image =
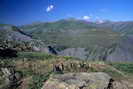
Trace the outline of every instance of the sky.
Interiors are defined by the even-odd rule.
[[[7,24],[21,25],[25,24],[29,24],[35,22],[43,22],[52,21],[56,21],[60,19],[73,18],[85,20],[90,21],[97,21],[97,20],[102,22],[103,20],[120,21],[133,21],[133,0],[0,0],[0,23]]]

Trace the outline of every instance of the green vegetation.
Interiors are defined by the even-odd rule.
[[[25,26],[21,27],[23,30],[23,31],[28,33],[32,35],[34,38],[39,39],[45,42],[45,44],[52,45],[63,46],[68,48],[77,47],[85,48],[92,47],[96,45],[103,47],[108,47],[113,44],[117,43],[120,37],[120,36],[119,32],[117,32],[111,31],[113,30],[109,28],[97,27],[97,24],[93,23],[89,23],[82,21],[75,20],[69,19],[71,20],[61,20],[56,22],[48,23],[42,23],[30,25]],[[107,44],[104,44],[105,43]]]
[[[46,60],[44,59],[49,60],[56,57],[56,56],[49,54],[44,53],[42,52],[43,53],[39,52],[19,52],[18,54],[18,58],[20,58],[21,59],[22,58],[33,59],[37,59]]]
[[[114,78],[117,79],[124,77],[118,72],[113,70],[112,68],[108,67],[102,70],[102,72],[104,72],[108,74]]]
[[[1,28],[2,26],[6,26],[10,24],[0,24]]]
[[[118,63],[114,62],[110,64],[112,65],[110,66],[112,66],[117,69],[128,75],[133,75],[133,63],[131,62],[120,62]]]
[[[129,76],[133,75],[132,66],[133,68],[132,63],[108,63],[101,61],[86,61],[78,60],[68,56],[63,57],[59,56],[51,55],[43,53],[35,52],[20,52],[18,58],[8,59],[0,60],[0,65],[11,66],[15,66],[15,69],[22,72],[24,76],[23,81],[27,84],[23,87],[26,87],[26,89],[41,89],[41,88],[44,83],[49,77],[51,74],[55,74],[53,70],[54,65],[61,63],[63,63],[64,67],[63,73],[76,72],[105,72],[112,76],[112,77],[116,79],[120,78],[119,79],[123,78],[123,75],[118,72],[117,70],[118,70]],[[0,80],[1,81],[3,81],[1,77]]]
[[[103,59],[106,59],[106,57],[113,52],[118,45],[121,39],[121,33],[119,32],[129,33],[124,30],[120,31],[115,31],[111,27],[107,28],[96,24],[94,23],[89,23],[81,21],[73,20],[63,20],[59,21],[50,23],[42,23],[29,25],[21,27],[25,33],[27,33],[31,35],[34,39],[31,38],[31,41],[29,41],[29,37],[27,38],[27,35],[21,34],[19,32],[17,27],[8,25],[9,27],[7,30],[0,30],[0,46],[5,46],[9,48],[14,48],[18,50],[19,51],[18,56],[19,57],[15,58],[0,59],[0,67],[3,66],[14,66],[16,71],[20,71],[22,72],[24,76],[23,81],[26,81],[27,86],[28,87],[24,89],[41,89],[42,86],[44,82],[48,79],[51,74],[54,74],[53,67],[54,69],[54,65],[62,63],[64,67],[63,73],[76,72],[105,72],[112,76],[114,78],[124,78],[123,74],[127,76],[132,76],[133,74],[133,63],[127,63],[129,62],[121,63],[123,62],[113,63],[104,62],[103,63]],[[47,45],[52,45],[56,50],[61,51],[68,48],[85,48],[85,51],[88,52],[87,57],[92,61],[84,60],[79,60],[69,56],[63,56],[65,57],[48,54],[46,54],[42,52],[32,52],[32,47],[38,47],[42,48]],[[0,72],[0,86],[4,80],[1,76],[3,75],[1,71]],[[23,41],[21,40],[18,41],[13,39],[21,37],[22,38],[24,37],[26,40]],[[9,35],[13,35],[10,40],[8,37]],[[8,26],[4,24],[3,24],[0,24],[0,26]],[[126,25],[126,26],[133,27],[130,25]],[[97,60],[102,60],[102,61],[95,61]],[[132,52],[132,50],[128,52]],[[30,50],[31,52],[28,51]]]
[[[58,52],[61,52],[68,48],[83,48],[87,49],[87,50],[81,53],[82,57],[82,59],[95,60],[95,59],[106,60],[107,57],[113,52],[114,52],[116,47],[119,46],[119,42],[121,38],[121,36],[120,32],[113,31],[111,28],[101,27],[103,26],[98,26],[98,24],[89,22],[86,22],[78,20],[73,19],[69,19],[67,20],[62,20],[54,22],[48,23],[42,23],[27,25],[20,27],[22,28],[24,32],[29,33],[33,38],[41,40],[43,41],[45,45],[50,45],[54,47]],[[63,54],[65,55],[65,51]],[[68,50],[71,51],[71,50],[72,49]],[[74,54],[73,52],[72,55]]]
[[[32,76],[32,81],[34,81],[29,84],[29,88],[27,89],[41,89],[44,83],[48,78],[49,80],[49,77],[51,73],[50,71],[50,73],[39,75],[41,74],[37,74]]]

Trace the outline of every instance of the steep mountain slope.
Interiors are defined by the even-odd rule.
[[[110,21],[102,23],[87,22],[79,20],[68,19],[66,20],[61,20],[54,22],[36,23],[19,27],[22,30],[18,30],[16,31],[24,35],[33,39],[39,40],[40,41],[36,43],[36,45],[40,44],[44,46],[44,44],[48,46],[50,45],[56,49],[53,49],[58,51],[56,52],[60,55],[67,56],[71,56],[76,57],[81,59],[98,60],[120,61],[133,61],[133,56],[132,42],[133,22],[110,22]],[[46,47],[42,47],[38,50],[44,51]],[[18,40],[19,36],[14,37]],[[26,37],[19,37],[24,39]],[[32,39],[31,42],[33,42],[34,43]],[[39,49],[37,48],[36,48],[37,50]]]
[[[99,25],[101,27],[105,27],[112,28],[112,30],[123,33],[124,34],[128,35],[129,34],[133,34],[133,22],[131,21],[127,21],[129,22],[106,22]]]
[[[92,43],[93,45],[93,43],[97,45],[97,43],[101,44],[107,41],[110,43],[113,39],[113,41],[117,38],[119,37],[119,33],[117,32],[112,31],[110,28],[103,27],[99,27],[96,23],[88,22],[77,20],[60,20],[60,21],[48,23],[43,23],[27,25],[22,27],[23,31],[27,32],[33,36],[35,38],[42,39],[40,40],[46,41],[44,42],[51,45],[55,44],[56,45],[63,45],[72,46],[77,47],[74,45],[78,45],[80,47],[84,45],[88,45],[89,44],[85,42],[87,42]],[[80,40],[80,44],[79,42]]]
[[[15,26],[9,25],[1,25],[0,28],[0,46],[1,46],[0,48],[2,49],[7,48],[11,48],[15,49],[19,51],[27,51],[25,50],[29,51],[27,50],[31,51],[35,49],[33,48],[36,47],[45,46],[41,41],[32,39],[32,37],[28,34],[22,31]]]
[[[0,26],[1,35],[0,33],[1,37],[2,37],[2,36],[6,38],[4,39],[11,40],[16,40],[17,41],[18,40],[23,41],[27,41],[31,40],[31,37],[26,34],[16,27],[15,26],[7,25],[2,25],[4,26]]]
[[[51,45],[53,46],[59,51],[58,54],[66,56],[72,56],[77,57],[83,59],[98,60],[96,59],[102,60],[106,60],[107,56],[112,53],[116,46],[118,44],[121,37],[121,34],[118,32],[113,31],[111,28],[103,27],[101,26],[100,28],[99,24],[94,23],[90,22],[81,21],[77,20],[60,20],[60,21],[49,23],[42,23],[31,25],[24,26],[22,27],[23,31],[27,32],[33,36],[34,37],[43,40],[47,45]]]
[[[130,35],[123,37],[115,50],[111,55],[109,55],[107,59],[113,61],[117,60],[120,61],[133,61],[133,46],[132,48],[133,42],[133,35]]]
[[[110,29],[114,31],[120,32],[126,34],[132,34],[133,32],[133,23],[132,21],[122,22],[118,22],[106,21],[102,23],[92,22],[88,22],[80,20],[66,19],[62,20],[61,20],[54,22],[50,22],[40,23],[42,22],[38,23],[32,24],[22,26],[23,29],[26,29],[26,31],[31,33],[32,31],[34,34],[34,30],[35,32],[37,28],[40,32],[41,30],[48,31],[55,30],[56,28],[56,32],[58,29],[58,31],[63,30],[80,30],[78,29],[82,30],[81,29],[83,30],[84,29],[99,28]]]

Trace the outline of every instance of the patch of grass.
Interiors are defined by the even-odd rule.
[[[0,59],[0,68],[3,67],[14,66],[14,61],[16,60],[10,59]]]
[[[66,56],[62,57],[66,60],[69,60],[73,58],[74,57],[69,56]]]
[[[113,77],[114,78],[118,78],[123,77],[121,74],[115,71],[114,71],[110,68],[106,68],[102,70],[101,71],[106,73]]]
[[[51,71],[52,71],[53,67],[52,63],[52,59],[51,61],[49,60],[30,60],[26,61],[18,60],[15,62],[16,68],[16,70],[20,71],[19,70],[23,73],[23,75],[26,77],[38,74],[44,74],[44,75]]]
[[[33,75],[32,78],[33,82],[30,84],[28,89],[41,89],[43,85],[44,82],[48,79],[49,79],[49,77],[52,72],[50,72],[44,75],[43,73],[43,75],[39,74]]]
[[[125,62],[118,62],[120,63],[116,62],[111,63],[110,65],[123,72],[128,75],[133,75],[133,63],[131,62],[132,63],[127,62],[123,63]]]
[[[8,26],[10,24],[0,24],[1,28],[3,26]]]
[[[56,56],[48,54],[41,52],[21,52],[18,54],[18,58],[22,58],[35,59],[42,59],[42,60],[55,58]]]
[[[18,58],[12,59],[0,60],[0,65],[8,65],[15,66],[16,70],[22,72],[24,76],[24,78],[31,78],[31,80],[27,80],[28,82],[28,88],[26,89],[41,89],[44,83],[49,77],[52,74],[57,74],[53,72],[53,68],[55,64],[58,64],[63,63],[64,67],[63,73],[67,73],[74,72],[76,73],[81,72],[104,72],[108,74],[114,78],[118,79],[123,77],[120,73],[114,70],[110,67],[111,66],[119,70],[125,74],[126,73],[132,75],[133,73],[133,63],[109,63],[102,61],[88,61],[78,60],[68,56],[60,57],[62,56],[51,55],[43,53],[37,52],[20,52]],[[0,82],[2,85],[2,81],[5,79],[0,78]],[[109,66],[107,65],[111,65]],[[1,73],[0,75],[1,77]]]

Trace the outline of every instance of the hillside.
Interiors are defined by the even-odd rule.
[[[7,46],[7,44],[13,48],[17,49],[19,51],[39,51],[48,53],[52,53],[52,51],[57,54],[59,55],[66,56],[70,56],[81,59],[88,60],[94,60],[115,61],[133,61],[133,55],[132,57],[133,52],[132,43],[133,45],[132,26],[133,26],[132,22],[115,22],[107,21],[103,23],[88,22],[80,20],[72,19],[63,19],[65,20],[61,20],[54,22],[35,23],[27,25],[24,25],[20,27],[12,26],[13,25],[1,24],[0,26],[1,42]]]
[[[46,47],[45,46],[45,44],[40,41],[41,40],[33,39],[31,35],[22,31],[17,27],[12,25],[4,24],[2,25],[1,23],[0,28],[0,43],[1,49],[8,48],[14,49],[18,51],[31,51],[35,50],[34,48]]]
[[[131,46],[132,44],[132,39],[133,23],[131,22],[114,22],[108,21],[103,23],[87,22],[80,20],[70,19],[66,19],[68,20],[60,20],[55,22],[39,23],[29,25],[25,25],[20,28],[22,28],[24,32],[28,33],[33,36],[33,38],[42,40],[46,45],[51,45],[58,51],[60,55],[71,56],[83,59],[96,60],[101,60],[122,61],[132,61],[132,58],[133,50]],[[124,54],[124,58],[123,56]]]
[[[98,80],[100,79],[102,83],[101,82],[102,85],[108,83],[108,77],[103,76],[106,75],[112,78],[112,79],[121,83],[124,85],[127,84],[128,87],[131,87],[128,89],[132,89],[133,86],[132,85],[133,78],[132,77],[133,72],[132,67],[133,69],[133,64],[128,62],[113,62],[93,61],[85,61],[76,59],[71,57],[65,56],[59,56],[51,55],[39,52],[21,52],[17,58],[10,59],[6,60],[1,60],[0,58],[0,70],[3,70],[1,71],[0,72],[0,89],[42,89],[43,85],[47,83],[45,82],[49,82],[49,84],[55,84],[57,83],[50,83],[49,79],[51,80],[54,75],[56,75],[61,74],[59,75],[61,79],[64,74],[66,74],[66,77],[64,77],[64,81],[65,81],[69,83],[69,86],[74,83],[74,84],[81,83],[81,86],[83,82],[85,82],[75,80],[75,78],[70,77],[69,73],[75,73],[76,76],[77,74],[78,79],[81,78],[81,79],[86,76],[80,77],[82,76],[77,73],[90,73],[90,74],[95,77],[91,77],[88,79],[96,81],[97,83],[93,82],[95,83],[90,82],[92,86],[94,86],[98,84]],[[102,71],[103,72],[102,75],[95,76],[96,73],[96,75],[100,73],[100,75]],[[121,87],[118,83],[118,86],[116,87]],[[45,87],[44,87],[44,89],[50,89]],[[57,88],[60,89],[64,89],[66,88]],[[74,80],[72,81],[67,81],[68,80]],[[63,85],[64,83],[63,84],[61,83],[62,81],[59,83]],[[11,81],[10,78],[13,78]],[[10,77],[8,77],[9,75],[10,73]],[[59,84],[57,84],[58,87],[60,86],[58,86]],[[71,89],[72,87],[68,88]],[[63,69],[62,67],[63,64]],[[14,76],[16,77],[11,77]],[[105,79],[106,81],[103,80]],[[52,89],[54,88],[49,88]],[[104,88],[99,88],[102,89]]]
[[[106,22],[99,25],[102,27],[107,27],[112,28],[112,30],[123,33],[124,34],[128,35],[133,34],[133,22],[132,21],[128,21],[126,22]]]
[[[75,20],[62,20],[57,22],[45,23],[36,23],[29,25],[27,25],[20,27],[4,24],[0,24],[0,56],[4,54],[8,54],[2,51],[9,48],[13,49],[17,56],[13,57],[4,58],[0,57],[0,89],[60,89],[88,89],[93,88],[91,89],[96,89],[100,87],[100,89],[111,89],[110,86],[113,89],[133,89],[133,83],[132,85],[133,79],[132,77],[133,73],[133,63],[130,61],[133,61],[133,50],[132,46],[133,42],[133,38],[132,34],[124,33],[129,30],[122,31],[116,30],[110,27],[112,25],[107,25],[107,23],[97,24],[98,23],[87,22]],[[128,24],[127,27],[132,29]]]

